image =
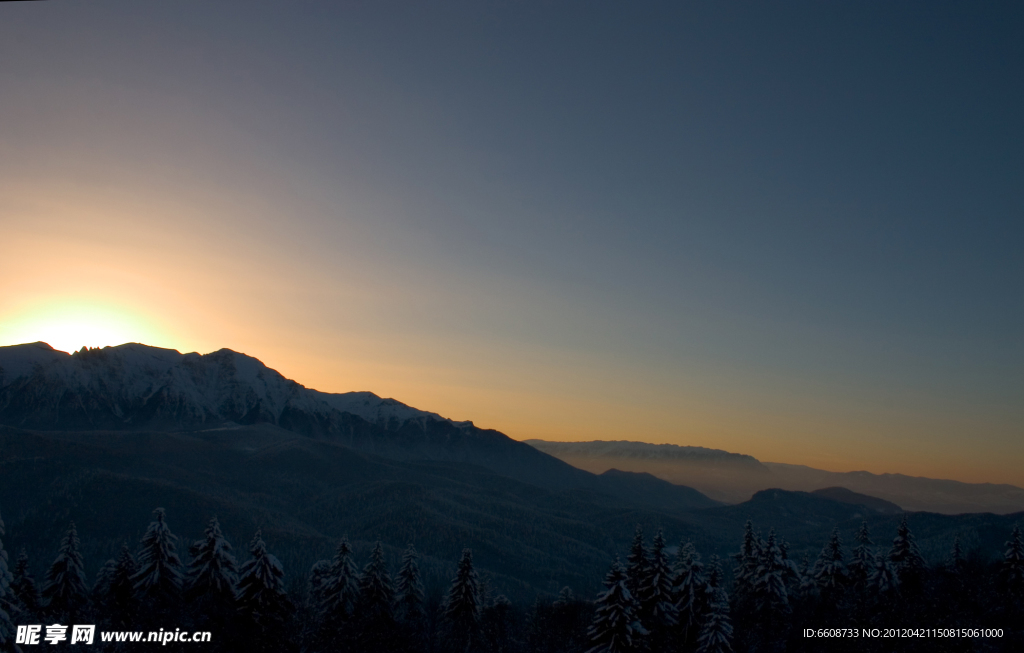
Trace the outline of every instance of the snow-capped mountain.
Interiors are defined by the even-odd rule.
[[[267,422],[288,427],[298,418],[308,423],[306,430],[329,432],[339,427],[335,413],[353,414],[372,424],[398,429],[409,419],[455,423],[438,416],[365,392],[334,394],[316,392],[287,379],[255,358],[226,349],[203,355],[158,348],[134,343],[66,354],[42,342],[0,348],[0,422],[20,427],[68,430],[95,429],[198,429]]]
[[[0,424],[34,431],[206,431],[267,423],[309,437],[327,438],[355,449],[392,459],[466,462],[483,467],[499,474],[545,488],[584,487],[601,490],[600,479],[494,430],[476,428],[470,421],[455,421],[367,392],[332,394],[315,391],[286,378],[257,359],[226,349],[203,355],[153,347],[135,343],[68,353],[53,350],[46,342],[0,347]]]

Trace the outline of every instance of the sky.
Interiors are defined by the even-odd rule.
[[[1015,2],[812,2],[766,3],[180,1],[153,3],[105,2],[0,3],[0,346],[42,340],[64,350],[132,341],[203,353],[226,347],[251,355],[308,387],[334,392],[366,390],[520,439],[625,440],[704,446],[836,471],[863,470],[1024,485],[1024,9]]]

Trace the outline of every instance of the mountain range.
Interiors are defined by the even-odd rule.
[[[37,577],[43,573],[69,520],[77,522],[88,564],[93,571],[125,542],[138,542],[155,507],[166,507],[169,522],[185,542],[199,537],[207,519],[217,514],[227,536],[240,546],[258,529],[285,565],[294,586],[299,589],[312,563],[329,555],[340,536],[347,533],[361,556],[380,539],[393,566],[409,541],[419,548],[429,586],[446,585],[462,547],[471,547],[482,574],[496,590],[523,599],[567,585],[582,593],[594,593],[610,561],[625,551],[637,523],[651,533],[662,529],[671,544],[690,539],[703,553],[725,555],[737,548],[746,519],[786,537],[793,552],[815,554],[833,526],[849,541],[863,520],[885,539],[903,515],[899,505],[828,483],[808,492],[773,489],[755,493],[737,505],[725,505],[685,483],[671,482],[653,471],[607,468],[595,474],[498,432],[417,409],[367,392],[324,394],[287,379],[254,358],[226,349],[204,355],[131,344],[64,354],[41,342],[0,348],[0,508],[7,526],[6,549],[29,551]],[[966,549],[993,556],[1020,515],[944,515],[916,513],[909,516],[924,554],[939,560],[957,533]],[[651,449],[670,462],[681,457],[729,467],[772,468],[750,457],[696,448],[661,447]]]
[[[723,503],[741,503],[759,491],[774,488],[807,492],[830,487],[840,487],[887,501],[911,511],[925,511],[949,514],[980,512],[1008,514],[1024,510],[1024,489],[1008,484],[973,483],[910,476],[892,473],[875,474],[864,471],[832,472],[804,466],[760,461],[751,456],[704,448],[628,441],[555,442],[539,440],[525,440],[531,445],[576,467],[597,473],[612,469],[649,473],[672,483],[684,483]]]

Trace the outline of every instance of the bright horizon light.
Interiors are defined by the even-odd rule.
[[[121,307],[88,304],[79,301],[71,302],[48,302],[45,306],[32,307],[0,320],[0,345],[12,345],[43,341],[58,350],[70,353],[85,347],[97,347],[114,346],[130,342],[138,342],[158,346],[164,342],[163,335],[146,320]]]

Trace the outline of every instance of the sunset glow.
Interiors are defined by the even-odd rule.
[[[1022,230],[1024,127],[1018,56],[1021,38],[976,23],[941,16],[943,40],[929,36],[916,8],[894,3],[851,23],[845,5],[810,12],[757,6],[737,16],[712,4],[698,11],[668,3],[635,13],[622,4],[595,13],[561,6],[469,5],[451,15],[428,2],[399,9],[375,3],[256,3],[261,9],[186,3],[2,3],[0,97],[0,346],[42,341],[64,351],[133,342],[204,354],[226,347],[258,358],[290,379],[325,392],[365,390],[522,439],[644,441],[724,449],[775,462],[1024,485],[1024,266]]]
[[[53,300],[45,305],[31,308],[22,313],[6,314],[0,324],[0,343],[9,344],[40,341],[45,342],[55,349],[71,353],[83,347],[97,347],[110,346],[131,342],[141,342],[158,346],[167,341],[160,331],[145,319],[132,314],[128,309],[114,306],[105,306],[79,300]]]

